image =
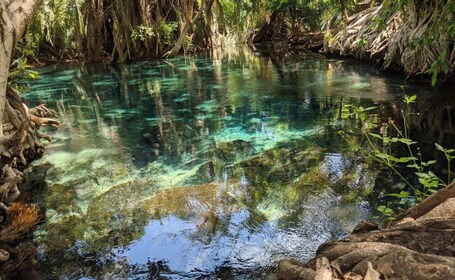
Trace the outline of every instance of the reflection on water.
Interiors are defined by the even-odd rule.
[[[402,80],[382,77],[370,68],[344,61],[317,59],[273,61],[260,55],[244,54],[230,54],[220,59],[196,58],[181,58],[116,66],[89,65],[85,67],[44,68],[41,79],[33,83],[25,98],[30,105],[44,103],[58,110],[62,123],[44,157],[31,165],[30,173],[46,167],[47,194],[42,204],[46,209],[47,220],[34,235],[39,246],[37,270],[50,279],[122,279],[126,278],[193,279],[199,277],[247,279],[267,278],[267,272],[281,257],[311,258],[320,243],[345,234],[359,221],[371,216],[368,198],[375,185],[378,172],[346,152],[346,145],[337,135],[336,130],[358,131],[358,124],[352,114],[352,105],[385,107],[386,101],[400,99]],[[379,123],[384,116],[371,114],[367,121]]]

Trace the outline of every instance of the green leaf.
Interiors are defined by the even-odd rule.
[[[436,83],[437,79],[437,73],[438,75],[437,71],[432,71],[431,82],[431,83],[433,87]]]
[[[417,98],[417,96],[416,95],[410,96],[405,95],[404,100],[405,103],[407,104],[414,103]]]
[[[397,162],[404,163],[415,160],[417,160],[417,158],[413,157],[402,157],[398,158]]]
[[[369,135],[375,138],[381,139],[382,141],[383,137],[381,135],[373,133],[368,133]]]
[[[420,178],[427,179],[431,177],[429,174],[425,173],[416,172],[415,174]]]
[[[376,153],[375,156],[381,159],[384,159],[389,160],[392,156],[389,155],[384,153]]]
[[[395,197],[400,198],[405,198],[410,197],[410,194],[409,193],[405,191],[401,191],[400,193],[396,193],[386,194],[385,196]]]
[[[404,144],[409,145],[417,144],[419,142],[414,141],[410,139],[404,138],[398,138],[398,141]]]
[[[376,109],[378,107],[373,106],[372,107],[368,107],[363,109],[362,107],[363,111],[368,111]]]
[[[435,144],[436,149],[442,152],[444,152],[444,148],[440,145],[436,143]]]

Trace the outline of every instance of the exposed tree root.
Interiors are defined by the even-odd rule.
[[[38,208],[31,205],[25,205],[13,203],[19,196],[20,192],[17,185],[22,181],[23,175],[18,169],[25,167],[28,161],[40,156],[45,149],[40,139],[52,140],[49,135],[41,134],[37,130],[43,125],[49,125],[55,127],[61,125],[58,121],[49,118],[56,116],[55,111],[48,109],[43,104],[29,110],[27,106],[23,103],[17,91],[12,89],[8,89],[5,102],[5,110],[3,115],[2,124],[0,131],[0,165],[1,169],[0,182],[0,244],[4,246],[12,242],[27,232],[36,225],[39,220]],[[8,267],[16,268],[22,264],[29,254],[22,254],[19,246],[15,248],[0,249],[0,261],[6,261],[11,255],[14,259],[2,265],[2,272],[9,271]]]
[[[444,279],[455,279],[455,214],[455,193],[451,191],[455,188],[455,183],[424,200],[421,204],[400,215],[400,220],[393,223],[388,227],[382,230],[378,230],[370,223],[360,223],[351,235],[338,241],[332,241],[321,245],[318,249],[316,257],[305,264],[294,260],[285,259],[279,263],[277,273],[279,279],[295,279],[299,280],[316,279]]]
[[[0,276],[3,279],[14,279],[12,278],[14,275],[15,279],[38,279],[33,273],[30,269],[34,261],[34,257],[36,253],[36,246],[31,242],[26,242],[12,248],[8,248],[8,260],[1,264],[0,269]],[[22,273],[22,275],[18,275],[18,273]]]

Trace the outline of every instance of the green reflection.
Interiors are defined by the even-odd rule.
[[[29,103],[43,103],[58,110],[62,125],[43,158],[33,163],[33,167],[49,165],[45,180],[49,188],[43,203],[47,210],[47,221],[41,226],[36,239],[41,249],[38,267],[51,268],[58,277],[102,277],[110,274],[117,263],[127,275],[140,275],[132,267],[148,266],[148,262],[128,254],[136,242],[155,238],[149,227],[158,228],[167,236],[174,236],[190,253],[184,256],[187,261],[163,257],[156,251],[146,251],[155,242],[147,243],[139,255],[143,254],[152,261],[164,261],[172,272],[186,275],[197,270],[211,274],[224,265],[233,268],[246,268],[256,271],[274,265],[274,261],[285,254],[311,254],[319,244],[330,237],[348,232],[357,221],[369,215],[368,209],[362,206],[376,183],[377,172],[351,154],[336,132],[342,130],[356,135],[359,131],[358,122],[352,117],[353,105],[367,107],[392,98],[398,87],[390,86],[391,81],[370,73],[371,69],[340,61],[315,59],[274,61],[270,58],[241,52],[214,58],[175,58],[167,60],[114,66],[93,65],[65,70],[42,69],[42,79],[32,85],[26,97]],[[257,247],[259,260],[243,259],[240,248],[251,243]],[[169,219],[175,219],[175,228],[185,228],[174,232],[172,227],[160,228],[154,221],[165,223]],[[298,244],[292,250],[284,250],[288,241],[280,236],[292,236]],[[370,123],[380,123],[382,116],[373,114],[367,116]],[[202,262],[192,268],[189,263],[197,259]],[[325,213],[314,214],[313,208],[318,208]],[[274,246],[263,246],[264,239]],[[177,242],[168,246],[179,248]]]

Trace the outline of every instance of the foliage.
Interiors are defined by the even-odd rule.
[[[411,17],[415,22],[410,25],[416,29],[409,33],[415,34],[408,44],[411,50],[420,49],[426,52],[436,52],[429,56],[431,66],[427,67],[425,73],[430,75],[432,85],[436,84],[438,75],[443,74],[449,74],[450,70],[450,58],[447,54],[447,49],[443,50],[433,47],[437,44],[439,46],[448,46],[452,45],[453,50],[453,41],[455,37],[455,22],[453,19],[453,11],[455,11],[455,1],[441,0],[431,0],[427,1],[411,0],[384,0],[382,4],[382,10],[378,20],[381,28],[385,27],[384,19],[388,17],[385,15],[398,11],[403,12],[406,21],[410,22]],[[426,59],[419,55],[422,60]],[[451,51],[449,46],[448,52]]]
[[[333,26],[341,20],[343,14],[351,13],[355,11],[356,5],[356,1],[348,0],[314,0],[310,1],[296,0],[274,0],[267,2],[267,8],[271,11],[280,11],[285,14],[287,18],[291,19],[295,25],[299,25],[308,31],[317,31],[324,30],[327,26],[327,24]]]
[[[164,39],[165,44],[169,44],[168,45],[172,44],[172,36],[174,32],[178,29],[178,23],[176,22],[163,22],[159,25],[158,32],[160,32],[161,33]]]
[[[149,39],[155,36],[154,28],[149,26],[141,25],[140,25],[135,28],[134,28],[132,33],[131,36],[133,40],[137,40],[144,41],[147,39]]]
[[[57,50],[62,50],[68,48],[73,49],[77,48],[75,38],[83,33],[83,20],[82,7],[86,0],[44,0],[39,10],[30,25],[27,35],[27,42],[40,47],[48,46]]]
[[[405,107],[401,112],[403,124],[402,130],[393,120],[389,119],[388,123],[382,126],[379,133],[373,133],[371,127],[364,126],[364,133],[371,149],[370,154],[375,160],[391,169],[394,173],[400,177],[407,186],[407,190],[403,190],[397,193],[390,193],[385,195],[398,199],[398,209],[402,210],[413,206],[435,192],[441,187],[448,185],[454,179],[450,171],[451,167],[451,162],[455,157],[455,149],[446,149],[435,142],[435,147],[437,151],[444,153],[447,161],[448,169],[447,180],[440,179],[431,169],[431,166],[436,164],[437,160],[424,160],[419,148],[414,148],[418,143],[412,140],[410,134],[410,120],[414,115],[411,111],[410,105],[415,102],[418,97],[414,96],[405,96],[403,100]],[[390,203],[387,205],[381,205],[378,209],[386,218],[391,219],[395,213],[395,209]],[[356,109],[355,113],[361,122],[363,122],[366,111],[373,110],[373,106],[365,109],[361,107]],[[414,184],[409,181],[406,177],[403,170],[412,170],[418,183]],[[403,156],[396,156],[394,152],[400,147],[404,147],[407,155]]]
[[[187,13],[187,3],[175,0],[152,2],[144,0],[133,1],[115,0],[104,1],[86,0],[71,1],[67,0],[44,0],[39,11],[30,25],[26,43],[35,46],[41,52],[53,53],[55,57],[71,54],[85,53],[96,50],[104,55],[108,54],[115,55],[115,52],[127,52],[129,57],[136,57],[142,55],[150,55],[151,50],[157,50],[154,55],[159,56],[172,47],[177,40],[179,27],[182,21],[182,16]],[[191,47],[206,47],[207,40],[201,38],[215,32],[220,36],[223,43],[234,40],[244,42],[248,40],[266,23],[271,13],[276,12],[283,15],[286,25],[307,30],[320,30],[328,19],[341,19],[338,15],[342,9],[352,11],[355,6],[355,1],[349,0],[318,0],[306,1],[300,0],[294,1],[286,0],[260,1],[246,0],[237,1],[229,0],[219,0],[215,1],[194,1],[194,13],[203,9],[203,17],[190,32],[189,36],[186,40],[185,45]],[[97,42],[98,46],[90,46],[92,42]],[[83,26],[91,25],[91,31]],[[126,54],[118,53],[120,57],[124,58]]]
[[[166,44],[171,44],[172,42],[173,33],[178,29],[178,22],[165,22],[163,21],[158,24],[152,26],[140,25],[134,28],[131,35],[132,39],[135,40],[145,41],[150,39],[154,37],[158,34],[162,36]]]
[[[23,41],[19,41],[16,45],[15,54],[16,52],[16,58],[12,60],[9,71],[8,84],[11,87],[15,88],[19,88],[19,82],[23,79],[35,79],[39,78],[39,73],[33,70],[34,67],[28,63],[28,58],[34,59],[36,56],[37,47],[33,45]]]

